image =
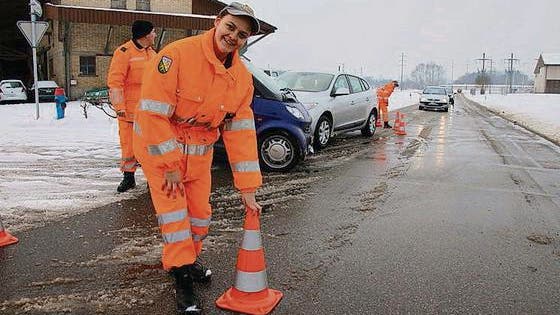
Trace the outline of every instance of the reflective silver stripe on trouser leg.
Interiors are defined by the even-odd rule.
[[[187,216],[187,209],[182,209],[175,211],[166,213],[158,214],[157,215],[158,223],[160,226],[164,224],[168,224],[183,221]]]
[[[211,218],[206,219],[202,219],[194,218],[190,218],[191,227],[208,228],[211,222]],[[197,234],[193,229],[193,240],[196,241],[200,241],[204,240],[207,236],[207,234]]]
[[[235,288],[243,292],[258,292],[263,290],[267,288],[268,286],[266,270],[258,272],[249,272],[237,271],[235,283]]]
[[[191,234],[190,230],[186,229],[187,230],[183,230],[176,232],[170,233],[166,233],[162,234],[163,239],[165,244],[175,243],[186,240],[190,238],[191,238]]]

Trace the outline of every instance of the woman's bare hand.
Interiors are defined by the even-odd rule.
[[[262,206],[261,205],[257,203],[255,195],[256,195],[255,192],[248,192],[246,193],[241,193],[243,202],[246,207],[247,210],[251,210],[255,213],[260,215],[262,210]]]
[[[177,197],[177,192],[179,192],[181,196],[184,196],[184,186],[182,180],[181,172],[177,170],[178,171],[170,171],[164,173],[164,182],[161,189],[166,192],[167,196],[176,199]]]

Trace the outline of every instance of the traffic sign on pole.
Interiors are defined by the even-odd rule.
[[[30,21],[18,21],[17,24],[18,27],[31,46],[32,47],[36,47],[41,40],[47,29],[48,29],[49,23],[44,21],[38,21],[34,22]],[[36,30],[35,41],[33,41],[32,30],[33,24],[37,25],[36,26]]]

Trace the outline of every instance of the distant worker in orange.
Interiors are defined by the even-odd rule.
[[[253,113],[250,107],[253,95],[252,75],[240,59],[239,48],[243,47],[250,36],[259,33],[260,27],[252,9],[246,4],[232,2],[217,15],[213,28],[201,35],[184,38],[166,46],[149,65],[146,70],[140,103],[136,113],[134,129],[134,151],[140,162],[149,184],[151,195],[164,243],[162,258],[163,267],[174,279],[177,307],[181,314],[198,314],[201,310],[193,289],[193,281],[201,282],[210,280],[212,273],[198,258],[201,252],[203,239],[207,236],[212,213],[209,201],[211,186],[211,168],[214,142],[222,135],[233,174],[234,185],[240,191],[242,200],[249,211],[261,212],[261,206],[256,202],[255,193],[262,183],[257,150],[256,134]],[[238,281],[252,281],[249,279],[238,279]]]
[[[134,155],[132,143],[133,133],[133,122],[136,108],[139,101],[142,83],[142,79],[145,66],[156,54],[152,46],[153,46],[156,35],[153,25],[150,21],[136,20],[132,26],[132,39],[116,49],[112,58],[108,74],[107,84],[110,89],[110,100],[116,111],[119,127],[119,133],[121,149],[121,157],[120,168],[123,173],[123,179],[117,188],[117,192],[124,192],[136,186],[134,174],[137,166],[137,160]]]
[[[384,128],[393,128],[389,123],[389,116],[388,111],[389,99],[395,88],[399,86],[398,81],[394,80],[377,89],[378,107],[378,111],[383,119],[384,123]]]

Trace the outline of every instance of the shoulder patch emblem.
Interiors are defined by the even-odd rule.
[[[172,59],[166,56],[162,56],[162,57],[158,64],[158,71],[163,74],[167,73],[169,70],[172,64]]]
[[[126,52],[127,48],[123,46],[123,47],[120,48],[120,49],[122,52]]]

